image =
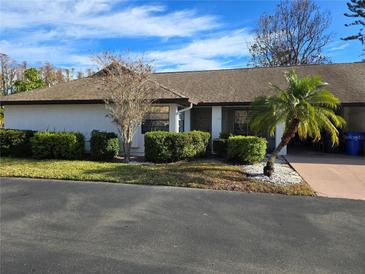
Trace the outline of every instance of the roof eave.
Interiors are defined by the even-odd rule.
[[[68,100],[64,100],[60,99],[62,100],[6,100],[0,101],[0,106],[11,105],[45,105],[50,104],[48,105],[61,104],[104,104],[104,100],[102,99],[80,99]],[[184,105],[190,105],[190,103],[196,104],[198,103],[192,100],[189,100],[189,98],[163,98],[165,99],[160,98],[162,99],[156,99],[153,103],[166,104],[174,103]]]

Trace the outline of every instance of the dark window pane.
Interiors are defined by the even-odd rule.
[[[142,123],[142,134],[145,134],[146,132],[153,131],[169,131],[169,107],[167,106],[153,106],[150,112],[146,114],[144,119]]]
[[[244,110],[237,110],[236,112],[235,110],[234,123],[234,130],[236,134],[249,135],[248,115],[248,112]]]

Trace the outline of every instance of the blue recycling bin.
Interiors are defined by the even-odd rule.
[[[346,153],[350,155],[360,155],[364,146],[364,133],[360,132],[348,132],[345,134],[346,146]]]

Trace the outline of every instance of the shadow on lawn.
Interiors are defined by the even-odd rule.
[[[242,182],[247,180],[242,171],[233,166],[214,163],[190,162],[179,162],[181,163],[159,164],[117,164],[110,168],[102,168],[83,171],[85,176],[95,175],[102,180],[116,182],[138,184],[157,185],[180,186],[185,186],[207,188],[211,187],[214,184],[223,181],[229,181]]]

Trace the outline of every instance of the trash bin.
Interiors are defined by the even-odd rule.
[[[361,155],[364,145],[364,133],[358,132],[348,132],[345,134],[346,146],[346,153],[350,155]]]

